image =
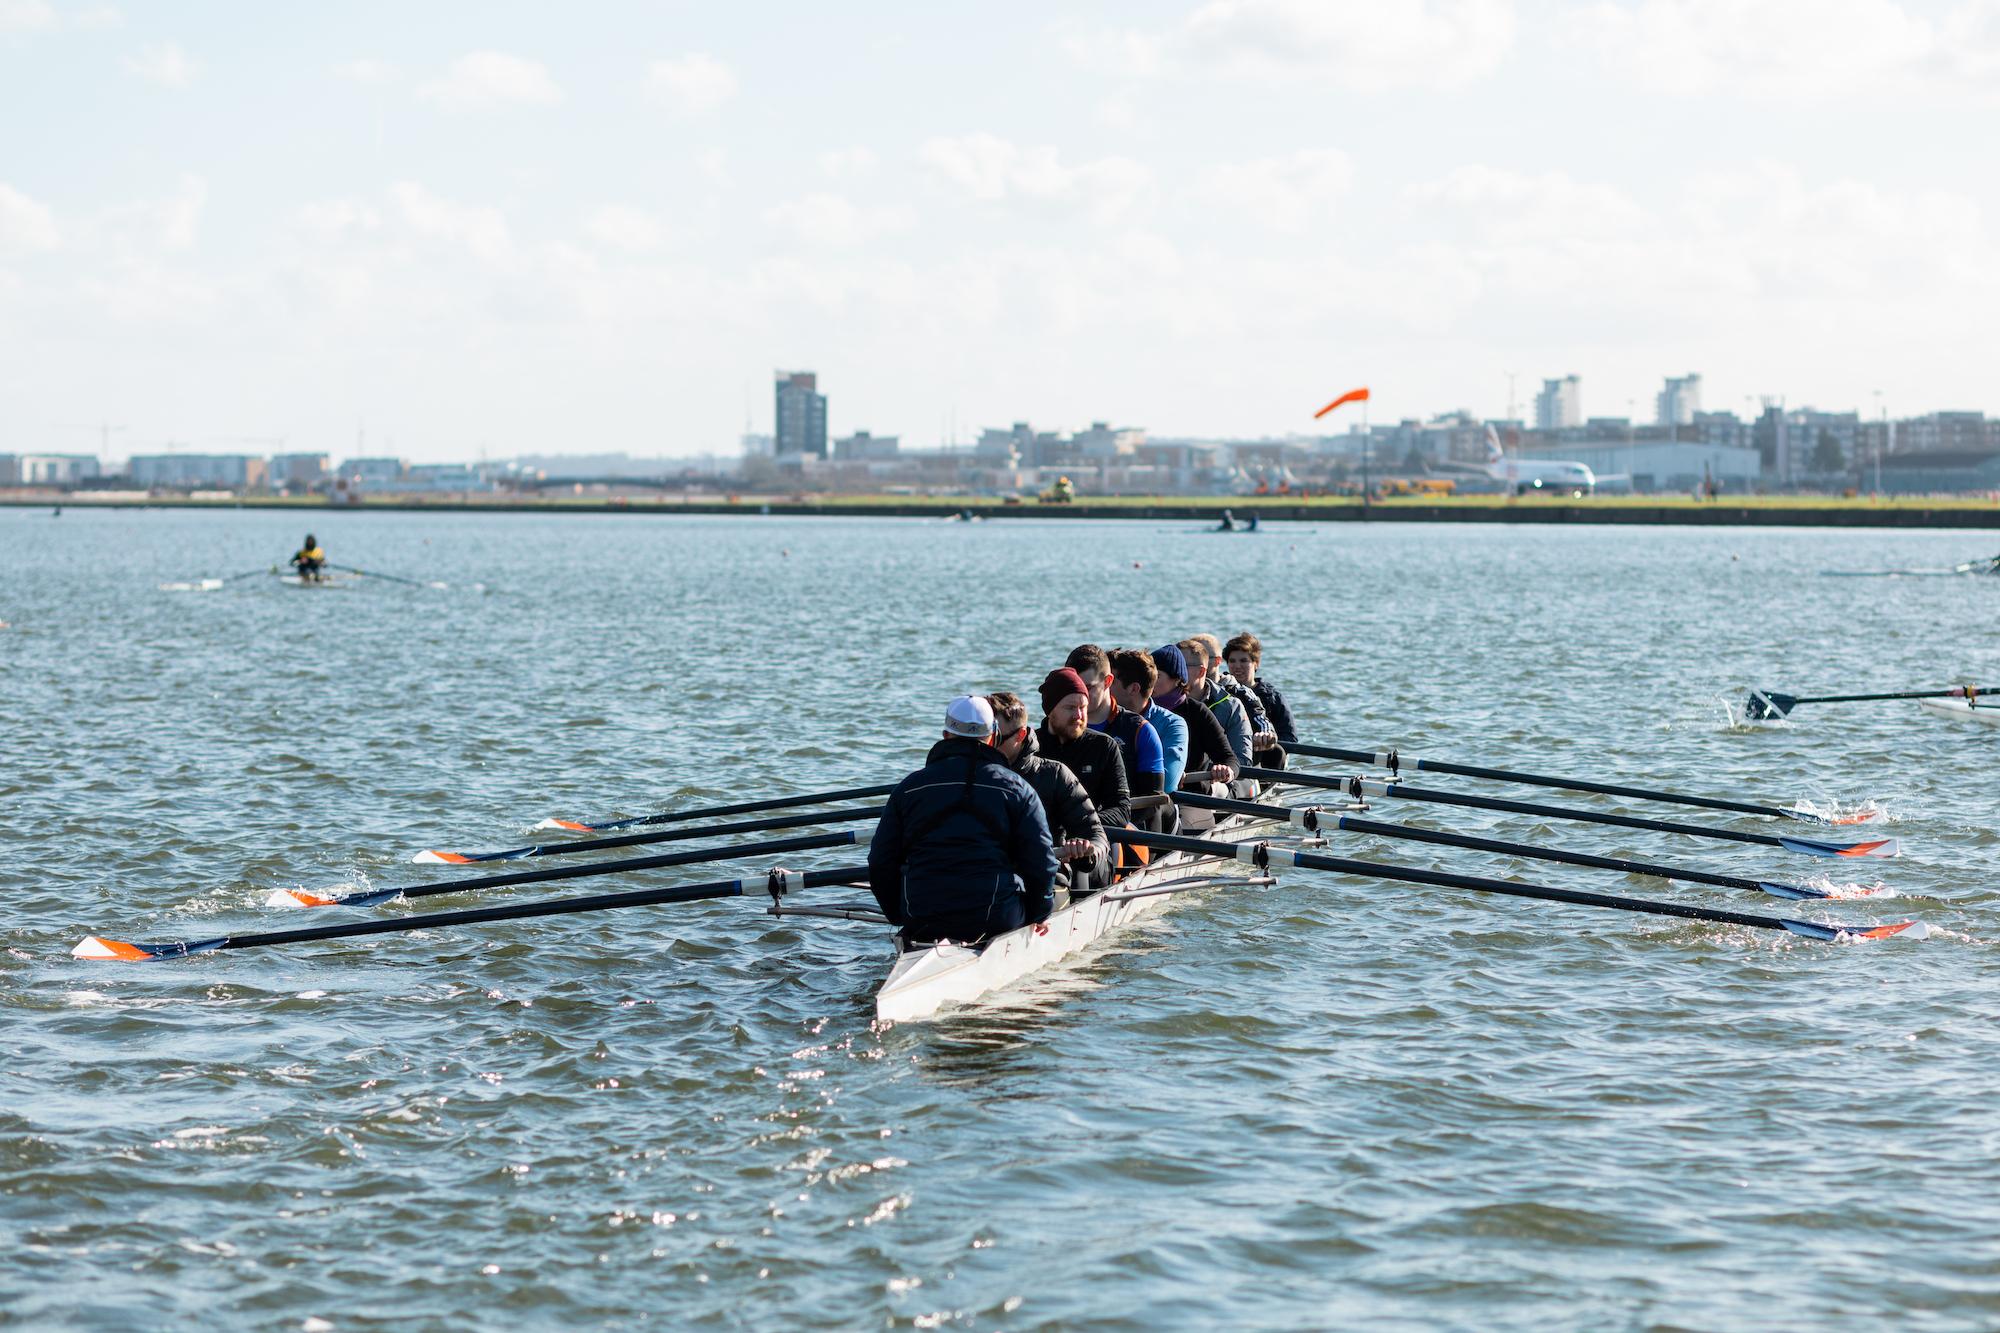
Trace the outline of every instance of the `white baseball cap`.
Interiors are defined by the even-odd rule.
[[[953,698],[948,706],[944,730],[948,735],[984,740],[992,735],[995,724],[992,709],[982,696],[962,695]]]

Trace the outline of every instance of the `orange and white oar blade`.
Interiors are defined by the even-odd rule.
[[[466,864],[476,859],[474,856],[447,851],[425,850],[414,854],[411,859],[412,863],[429,864]]]
[[[1929,928],[1925,923],[1915,920],[1908,920],[1895,923],[1849,932],[1861,938],[1873,939],[1901,935],[1910,939],[1927,939],[1930,934]]]
[[[151,959],[156,956],[140,946],[120,941],[104,939],[94,935],[85,937],[72,951],[72,956],[81,959],[128,961],[139,961]]]
[[[279,889],[272,892],[265,900],[263,906],[271,908],[304,908],[337,905],[340,899],[321,895],[302,889]]]
[[[552,818],[548,818],[532,826],[530,831],[538,831],[552,829],[559,829],[573,831],[594,831],[598,826],[584,822]]]

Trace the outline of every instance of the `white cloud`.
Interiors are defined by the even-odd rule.
[[[608,205],[598,209],[585,223],[585,231],[592,239],[612,248],[632,253],[644,253],[659,249],[666,239],[666,230],[659,220],[644,211],[624,206]]]
[[[201,177],[184,173],[179,179],[174,193],[166,198],[143,199],[109,208],[90,221],[87,246],[98,246],[111,253],[123,255],[156,250],[184,250],[194,246],[207,195],[206,183]]]
[[[314,236],[327,240],[376,231],[381,228],[381,216],[375,208],[359,201],[340,199],[309,203],[298,210],[297,217],[303,228]]]
[[[1203,176],[1200,190],[1212,207],[1280,232],[1301,233],[1323,214],[1330,203],[1346,193],[1352,181],[1352,164],[1344,152],[1329,150],[1303,150],[1284,157],[1274,157],[1210,168]]]
[[[489,264],[498,263],[510,257],[513,249],[512,237],[504,215],[496,209],[456,204],[442,198],[413,182],[402,182],[392,187],[390,193],[404,223],[419,236],[445,242]]]
[[[1849,100],[1860,90],[1935,91],[1961,82],[1975,85],[2000,71],[2000,0],[1966,0],[1934,22],[1896,0],[1601,0],[1574,10],[1565,23],[1568,39],[1600,64],[1655,91],[1687,95],[1735,92],[1766,98]]]
[[[1075,58],[1100,71],[1134,77],[1214,75],[1248,79],[1297,78],[1329,79],[1360,89],[1455,86],[1489,74],[1505,60],[1514,42],[1514,0],[1239,0],[1210,0],[1164,30],[1071,28],[1064,43]]]
[[[0,33],[47,30],[57,25],[57,14],[53,7],[44,0],[0,0]]]
[[[836,248],[853,246],[911,228],[916,218],[908,209],[893,206],[876,208],[860,207],[842,196],[820,191],[772,207],[765,215],[766,221],[808,244]]]
[[[163,87],[177,89],[191,85],[200,69],[177,44],[170,42],[148,48],[123,60],[124,67],[132,74]]]
[[[452,113],[478,112],[511,105],[548,105],[560,102],[562,95],[543,64],[497,51],[483,51],[468,54],[454,61],[443,76],[419,87],[418,96]]]
[[[647,68],[647,89],[650,96],[674,107],[683,114],[696,115],[712,111],[730,99],[737,91],[738,80],[730,66],[708,53],[697,52],[671,59],[654,60]]]
[[[367,85],[379,85],[387,82],[393,76],[393,68],[384,61],[371,58],[359,58],[334,65],[332,72],[336,77],[352,82]]]
[[[1024,200],[1081,207],[1099,224],[1109,224],[1121,218],[1152,183],[1152,174],[1144,165],[1126,157],[1112,156],[1074,164],[1064,164],[1059,149],[1050,145],[1024,146],[991,134],[977,133],[954,138],[935,137],[926,141],[919,152],[923,162],[944,179],[980,201]]]
[[[848,179],[860,177],[871,173],[877,165],[877,156],[869,149],[861,145],[849,148],[822,152],[817,159],[821,172],[832,179]]]
[[[52,212],[34,199],[0,182],[0,250],[39,250],[55,248],[61,243],[61,235]]]

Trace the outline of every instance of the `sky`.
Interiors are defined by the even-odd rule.
[[[1368,384],[1372,417],[1528,413],[1542,377],[1579,374],[1585,414],[1647,418],[1664,376],[1701,373],[1706,407],[1746,411],[1763,398],[1872,416],[1967,408],[1997,413],[2000,0],[1210,0],[1206,3],[473,3],[299,5],[0,0],[0,452],[383,452],[426,463],[530,453],[733,453],[743,430],[770,431],[774,369],[817,370],[835,436],[864,428],[921,447],[1020,420],[1064,432],[1101,420],[1163,436],[1261,436],[1315,431],[1311,413],[1341,390]]]

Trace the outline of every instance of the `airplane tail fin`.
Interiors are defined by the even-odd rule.
[[[1485,429],[1489,463],[1497,463],[1503,461],[1505,456],[1497,431],[1492,425],[1488,424]]]

